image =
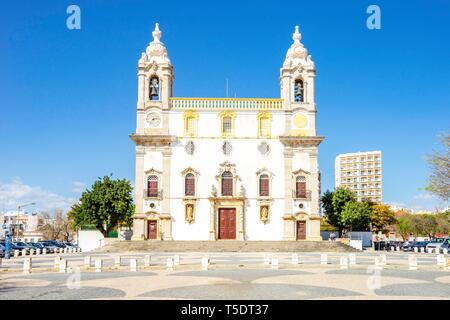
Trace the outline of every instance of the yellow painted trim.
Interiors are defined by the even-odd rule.
[[[198,123],[198,112],[197,112],[193,110],[187,110],[183,113],[184,121],[184,132],[186,137],[194,137],[197,135]],[[193,131],[189,131],[189,127],[188,123],[190,119],[194,119],[195,121],[195,126],[193,129]]]
[[[271,131],[272,117],[270,113],[266,111],[261,111],[257,114],[258,128],[257,134],[258,138],[270,138],[271,134]],[[269,134],[265,135],[262,134],[262,121],[263,119],[267,119],[269,122],[268,131],[269,129]]]

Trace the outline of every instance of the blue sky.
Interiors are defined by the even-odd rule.
[[[401,1],[257,1],[225,1],[221,2],[112,0],[108,1],[46,1],[1,2],[0,18],[0,210],[14,209],[18,202],[37,201],[36,210],[67,206],[98,177],[111,173],[116,177],[134,180],[134,147],[128,136],[135,128],[135,113],[137,90],[136,63],[149,42],[155,21],[159,22],[165,44],[175,69],[174,96],[221,97],[225,95],[225,78],[230,80],[230,93],[239,97],[279,97],[279,70],[292,40],[294,25],[299,25],[303,42],[317,66],[316,96],[318,111],[318,132],[326,137],[319,150],[319,159],[322,172],[322,191],[334,187],[334,159],[337,154],[369,150],[383,150],[383,201],[419,209],[432,209],[443,204],[419,189],[425,185],[428,173],[425,156],[440,147],[436,135],[449,130],[450,108],[450,2],[445,0]],[[370,30],[366,28],[367,8],[371,3],[381,7],[381,30]],[[81,7],[81,30],[68,30],[66,9],[71,3]]]

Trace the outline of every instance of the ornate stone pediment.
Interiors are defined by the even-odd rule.
[[[183,176],[189,173],[193,173],[195,176],[199,175],[199,172],[198,172],[191,167],[187,167],[189,168],[184,169],[181,173]]]
[[[216,179],[219,179],[224,172],[227,171],[231,172],[235,177],[240,178],[236,176],[236,168],[235,164],[233,164],[227,161],[223,162],[225,163],[220,164],[220,166],[217,176],[216,174]]]
[[[264,173],[266,173],[270,176],[268,177],[271,177],[275,175],[265,167],[262,168],[256,172],[257,177],[258,176]]]
[[[157,170],[152,167],[151,169],[145,171],[146,174],[149,175],[153,174],[156,175],[162,175],[162,172]]]
[[[301,175],[302,174],[306,175],[310,175],[310,172],[307,171],[303,169],[299,169],[293,172],[292,173],[293,176]]]
[[[299,212],[294,215],[294,216],[296,220],[309,220],[309,215],[307,213],[303,212]]]

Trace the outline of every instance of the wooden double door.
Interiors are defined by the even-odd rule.
[[[148,223],[148,235],[147,239],[157,239],[157,220],[149,220]]]
[[[219,212],[218,213],[219,217],[218,222],[218,228],[219,230],[218,235],[218,239],[236,239],[236,209],[234,208],[219,208]]]
[[[300,220],[298,221],[297,222],[297,240],[306,240],[306,221]]]

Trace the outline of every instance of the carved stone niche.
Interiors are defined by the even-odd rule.
[[[191,224],[195,222],[196,214],[196,204],[197,200],[195,199],[184,199],[183,201],[184,205],[185,217],[185,222]]]
[[[268,223],[270,220],[270,206],[268,205],[261,205],[260,208],[260,221],[264,224]]]

